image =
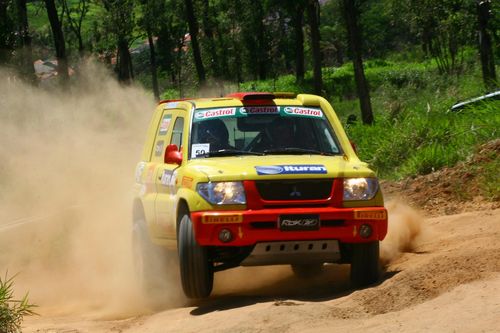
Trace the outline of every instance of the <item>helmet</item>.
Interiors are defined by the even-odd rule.
[[[202,143],[207,143],[218,144],[223,145],[228,143],[229,135],[228,131],[223,121],[219,119],[212,119],[210,120],[203,121],[198,124],[198,141]]]

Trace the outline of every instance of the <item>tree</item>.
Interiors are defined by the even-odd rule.
[[[314,87],[315,94],[322,95],[322,71],[321,73],[322,66],[320,44],[319,19],[319,11],[320,9],[318,0],[308,0],[307,9],[309,24],[311,32],[311,43],[313,55],[313,69]]]
[[[56,52],[56,56],[58,61],[58,70],[57,68],[58,75],[63,83],[68,81],[69,77],[68,72],[68,64],[66,54],[65,42],[61,22],[60,22],[54,0],[45,0],[46,9],[51,27]]]
[[[304,62],[304,44],[303,25],[304,21],[305,1],[297,1],[295,4],[295,14],[293,18],[295,45],[296,57],[295,61],[296,73],[296,83],[301,84],[304,80],[304,75],[305,71]]]
[[[27,12],[26,0],[16,0],[17,5],[18,19],[18,32],[20,40],[21,50],[20,54],[21,58],[20,71],[25,79],[29,82],[35,82],[36,78],[35,73],[33,62],[32,50],[32,46],[31,44],[32,40],[29,28]]]
[[[409,23],[412,31],[421,38],[423,50],[435,59],[440,73],[445,74],[460,73],[463,65],[463,50],[464,46],[470,44],[470,41],[474,40],[474,23],[476,19],[476,15],[474,15],[474,2],[469,0],[443,0],[439,1],[429,0],[406,0],[406,4],[404,9],[401,13]]]
[[[13,50],[15,47],[16,40],[15,25],[15,21],[12,14],[12,5],[10,0],[0,0],[0,64],[3,65],[7,64],[11,59]]]
[[[479,27],[479,47],[482,70],[483,80],[486,88],[492,88],[496,87],[496,76],[494,55],[493,50],[491,37],[489,31],[489,23],[491,12],[491,0],[477,0],[476,7],[477,5],[477,11]]]
[[[362,57],[362,48],[361,33],[358,24],[358,19],[359,11],[355,0],[343,0],[343,11],[346,23],[348,35],[349,44],[352,55],[356,85],[361,109],[363,124],[373,124],[373,115],[370,98],[368,84],[364,73]]]
[[[71,30],[75,35],[78,41],[78,48],[80,57],[84,57],[84,47],[82,33],[82,25],[87,14],[89,10],[89,0],[79,0],[76,7],[71,6],[68,2],[68,0],[60,0],[62,4],[63,8],[63,13],[65,13]]]
[[[186,13],[191,41],[191,45],[193,53],[193,57],[200,85],[204,85],[206,80],[205,69],[202,61],[200,49],[197,37],[198,35],[198,25],[195,14],[192,0],[185,0]]]
[[[304,58],[304,14],[308,0],[297,0],[293,1],[281,0],[273,0],[274,6],[273,10],[278,12],[281,7],[283,13],[288,16],[288,20],[285,20],[286,24],[290,25],[292,29],[292,33],[289,36],[285,34],[286,30],[281,33],[271,34],[274,36],[278,36],[283,45],[284,43],[283,39],[288,38],[292,40],[290,42],[292,50],[292,55],[294,52],[294,57],[296,81],[299,85],[303,83],[305,70]]]
[[[217,49],[214,34],[214,28],[213,13],[210,5],[209,0],[202,0],[203,10],[202,18],[203,22],[203,27],[204,35],[207,41],[210,58],[211,67],[213,68],[213,75],[216,77],[221,77],[221,72],[219,58],[217,55]]]
[[[107,14],[105,18],[108,30],[116,37],[117,53],[117,59],[116,70],[118,74],[118,80],[123,83],[128,84],[132,82],[134,78],[132,60],[129,49],[130,38],[135,25],[134,14],[134,5],[133,0],[101,0],[106,10]]]
[[[140,25],[145,29],[147,36],[150,54],[150,66],[153,92],[154,96],[157,101],[160,99],[160,95],[157,74],[157,64],[154,40],[153,39],[153,34],[158,32],[152,27],[157,27],[161,24],[158,19],[159,17],[158,13],[164,12],[164,1],[154,0],[141,0],[143,16],[139,22]]]

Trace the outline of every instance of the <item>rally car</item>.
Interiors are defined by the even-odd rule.
[[[358,158],[333,109],[325,98],[308,94],[268,93],[235,93],[221,98],[190,99],[160,102],[153,115],[141,159],[136,168],[135,200],[133,206],[133,235],[136,263],[144,287],[151,290],[157,280],[164,278],[156,273],[155,266],[164,260],[164,248],[177,251],[183,292],[189,298],[204,298],[211,294],[215,272],[239,266],[272,265],[288,264],[299,277],[315,276],[329,263],[347,263],[351,265],[351,280],[355,286],[366,286],[377,281],[379,274],[379,243],[387,234],[387,215],[378,181],[373,171]]]

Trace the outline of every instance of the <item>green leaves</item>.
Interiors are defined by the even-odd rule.
[[[23,317],[29,315],[34,315],[33,308],[36,306],[28,302],[28,293],[20,300],[14,299],[13,290],[13,281],[14,277],[8,277],[6,272],[4,279],[0,278],[0,333],[9,333],[20,332]]]

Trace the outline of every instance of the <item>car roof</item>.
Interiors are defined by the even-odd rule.
[[[173,100],[164,100],[159,103],[160,105],[164,104],[164,108],[182,108],[187,109],[189,104],[197,109],[202,108],[225,107],[251,105],[306,105],[305,101],[309,102],[314,101],[313,105],[319,105],[319,96],[303,94],[299,95],[292,93],[267,93],[245,92],[240,92],[228,95],[224,97],[206,98],[188,98]],[[308,102],[307,105],[312,105]]]

